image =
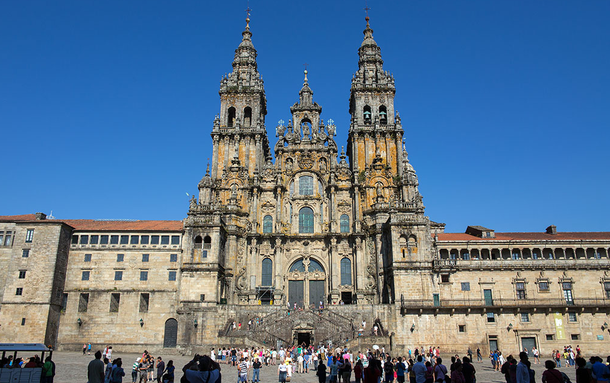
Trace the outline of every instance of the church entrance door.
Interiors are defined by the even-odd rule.
[[[314,307],[318,307],[321,301],[322,303],[325,295],[324,292],[324,280],[309,280],[309,305]]]
[[[303,307],[304,297],[304,280],[289,280],[289,300],[291,308],[294,307],[295,302],[298,307]]]
[[[298,345],[305,345],[307,348],[310,344],[311,340],[311,334],[308,332],[299,332],[297,335],[297,339]]]

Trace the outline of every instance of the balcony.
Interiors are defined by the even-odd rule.
[[[474,310],[480,312],[509,310],[518,312],[524,310],[545,312],[574,310],[594,312],[610,312],[610,299],[598,298],[576,298],[570,301],[561,298],[529,299],[517,299],[495,298],[493,300],[475,299],[457,300],[459,299],[436,300],[432,299],[428,300],[405,300],[401,298],[400,306],[402,314],[412,313],[435,312],[452,313],[457,311],[469,313]]]

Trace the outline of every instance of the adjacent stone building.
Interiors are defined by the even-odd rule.
[[[248,22],[232,64],[234,70],[220,81],[220,110],[211,127],[213,156],[183,221],[50,220],[43,214],[0,217],[0,256],[5,266],[1,271],[0,337],[11,342],[44,342],[65,349],[79,349],[84,341],[100,345],[111,344],[123,352],[150,349],[201,351],[213,346],[263,344],[271,347],[294,342],[348,344],[355,349],[380,344],[398,353],[417,346],[436,346],[463,354],[468,347],[512,351],[538,346],[544,353],[571,343],[596,353],[607,349],[610,300],[610,233],[560,233],[552,226],[539,233],[498,233],[480,226],[469,226],[465,233],[444,233],[444,225],[425,216],[417,175],[407,156],[400,117],[394,107],[395,84],[392,75],[385,70],[368,18],[350,91],[348,143],[340,148],[334,139],[337,128],[332,120],[322,118],[322,108],[314,100],[307,74],[286,122],[276,126],[273,158],[265,123],[266,98]]]

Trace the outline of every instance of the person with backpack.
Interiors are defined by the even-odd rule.
[[[442,359],[443,358],[440,357],[436,358],[436,363],[434,367],[434,381],[437,382],[445,382],[447,381],[446,376],[447,378],[447,369],[442,363]]]
[[[396,373],[397,382],[400,383],[404,383],[405,381],[405,372],[407,372],[407,368],[405,364],[402,360],[402,357],[398,357],[397,361],[394,366]]]
[[[384,382],[388,383],[392,383],[394,380],[394,366],[392,362],[390,357],[388,357],[386,362],[384,364]]]
[[[44,383],[53,383],[54,378],[55,374],[55,364],[52,360],[50,355],[45,358],[45,362],[42,368],[42,377],[41,382]]]

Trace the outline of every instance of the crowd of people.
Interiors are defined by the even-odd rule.
[[[29,358],[23,358],[19,357],[15,359],[12,354],[7,357],[3,357],[0,361],[0,368],[41,368],[41,383],[53,383],[55,374],[55,369],[56,367],[50,355],[46,357],[44,363],[38,354],[37,354]]]
[[[320,383],[427,383],[475,383],[477,370],[472,362],[474,354],[469,347],[464,357],[456,355],[450,357],[450,361],[444,362],[439,347],[420,347],[409,349],[403,356],[391,356],[383,347],[356,353],[344,347],[329,348],[300,345],[286,348],[213,348],[209,355],[197,355],[182,368],[180,383],[222,383],[221,365],[225,364],[225,379],[236,379],[238,383],[260,383],[260,372],[263,366],[277,366],[277,382],[282,383],[290,382],[295,374],[315,373]],[[563,357],[568,360],[566,366],[576,366],[576,383],[601,383],[610,381],[610,368],[601,358],[594,356],[587,361],[583,358],[579,347],[566,346],[563,353],[553,349],[552,359],[544,362],[546,369],[538,379],[528,356],[534,355],[534,363],[539,363],[540,353],[535,347],[529,352],[525,349],[519,353],[518,360],[511,355],[505,358],[499,350],[490,353],[492,368],[502,373],[507,383],[532,383],[539,381],[546,383],[572,383],[566,374],[558,370],[561,365],[561,358],[557,364],[555,358]],[[166,364],[161,357],[155,358],[145,350],[132,366],[132,383],[174,383],[176,374],[172,359]],[[112,348],[107,346],[103,353],[98,350],[89,366],[89,383],[122,383],[125,372],[120,358],[111,361]],[[476,349],[476,359],[482,361],[481,351]]]

